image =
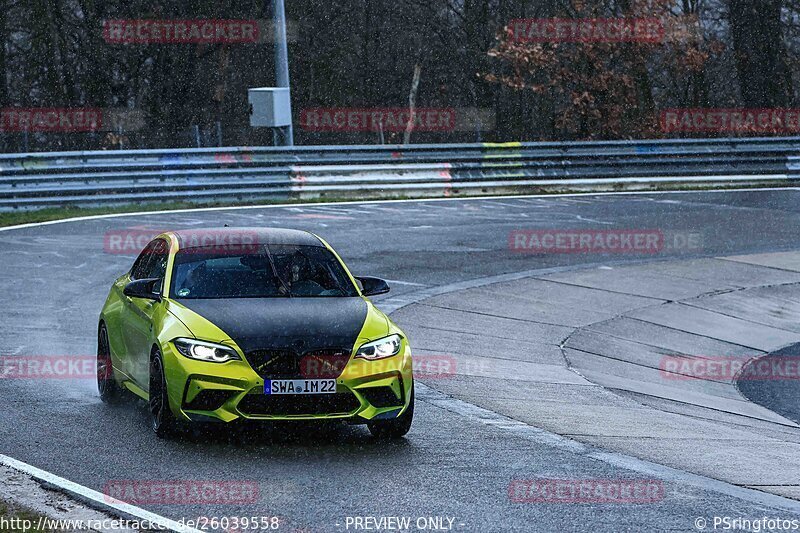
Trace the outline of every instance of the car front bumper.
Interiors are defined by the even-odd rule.
[[[170,343],[162,348],[164,358],[167,386],[171,409],[179,420],[199,422],[232,422],[238,420],[302,420],[341,419],[353,423],[365,423],[372,420],[391,419],[401,415],[409,405],[413,383],[412,360],[410,349],[406,343],[398,355],[377,362],[351,358],[338,378],[336,394],[292,395],[273,396],[264,393],[264,378],[258,375],[246,361],[232,361],[221,364],[193,360],[183,356]]]

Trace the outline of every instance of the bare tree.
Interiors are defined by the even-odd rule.
[[[741,95],[744,105],[751,108],[768,107],[785,107],[790,104],[792,92],[791,76],[787,67],[786,50],[783,40],[783,28],[781,20],[783,0],[729,0],[728,5],[732,39],[735,52]]]

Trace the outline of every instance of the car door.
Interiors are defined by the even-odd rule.
[[[131,281],[138,279],[144,279],[149,263],[152,259],[156,242],[150,242],[143,250],[134,262],[132,267],[128,274],[116,281],[116,288],[119,292],[120,305],[113,317],[109,317],[109,340],[112,350],[116,357],[114,367],[125,375],[127,379],[132,379],[133,374],[130,348],[132,344],[132,328],[130,324],[133,319],[132,312],[131,299],[123,293],[124,287]]]
[[[155,338],[153,319],[154,314],[161,303],[150,299],[125,297],[125,307],[123,324],[125,329],[124,336],[128,357],[130,376],[138,386],[144,390],[148,390],[149,380],[149,359],[151,347]],[[169,252],[169,246],[166,240],[156,239],[148,245],[143,253],[144,257],[141,265],[131,271],[131,280],[156,278],[161,280],[163,286]]]

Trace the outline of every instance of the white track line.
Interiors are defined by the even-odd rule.
[[[505,199],[547,199],[569,197],[592,196],[620,196],[643,195],[686,194],[734,193],[765,191],[785,191],[790,190],[799,191],[800,187],[772,187],[768,188],[758,188],[707,190],[610,192],[565,193],[534,195],[514,195],[407,199],[399,200],[360,200],[320,203],[325,206],[372,205],[399,203],[445,202],[454,201],[479,201]],[[182,213],[209,212],[232,210],[249,210],[253,209],[314,207],[317,203],[290,203],[286,204],[270,204],[238,206],[194,208],[154,211],[92,215],[3,227],[0,227],[0,232],[65,223],[113,218]]]
[[[396,280],[385,278],[384,280],[388,283],[392,283],[394,284],[411,286],[424,287],[429,287],[429,285],[419,283],[411,282]]]
[[[40,482],[50,484],[57,487],[64,492],[81,501],[88,503],[91,507],[115,514],[125,518],[142,522],[146,521],[170,531],[182,533],[201,533],[200,530],[195,529],[132,505],[124,503],[108,502],[105,495],[91,489],[7,456],[0,454],[0,464],[4,465],[28,475]]]
[[[620,468],[651,476],[677,484],[693,486],[700,489],[726,495],[740,500],[800,514],[800,502],[784,497],[736,485],[704,476],[669,467],[621,453],[607,451],[601,448],[585,444],[543,429],[535,427],[464,401],[456,399],[423,384],[414,382],[420,393],[419,398],[428,403],[487,426],[511,433],[516,437],[547,446],[556,448],[605,463]]]

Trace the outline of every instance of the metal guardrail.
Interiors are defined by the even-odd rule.
[[[321,146],[286,148],[269,147],[0,154],[0,211],[67,205],[90,205],[176,201],[220,202],[317,198],[379,198],[604,190],[646,190],[654,188],[686,188],[793,184],[800,176],[800,138],[679,140],[548,143],[458,144],[396,146]]]

